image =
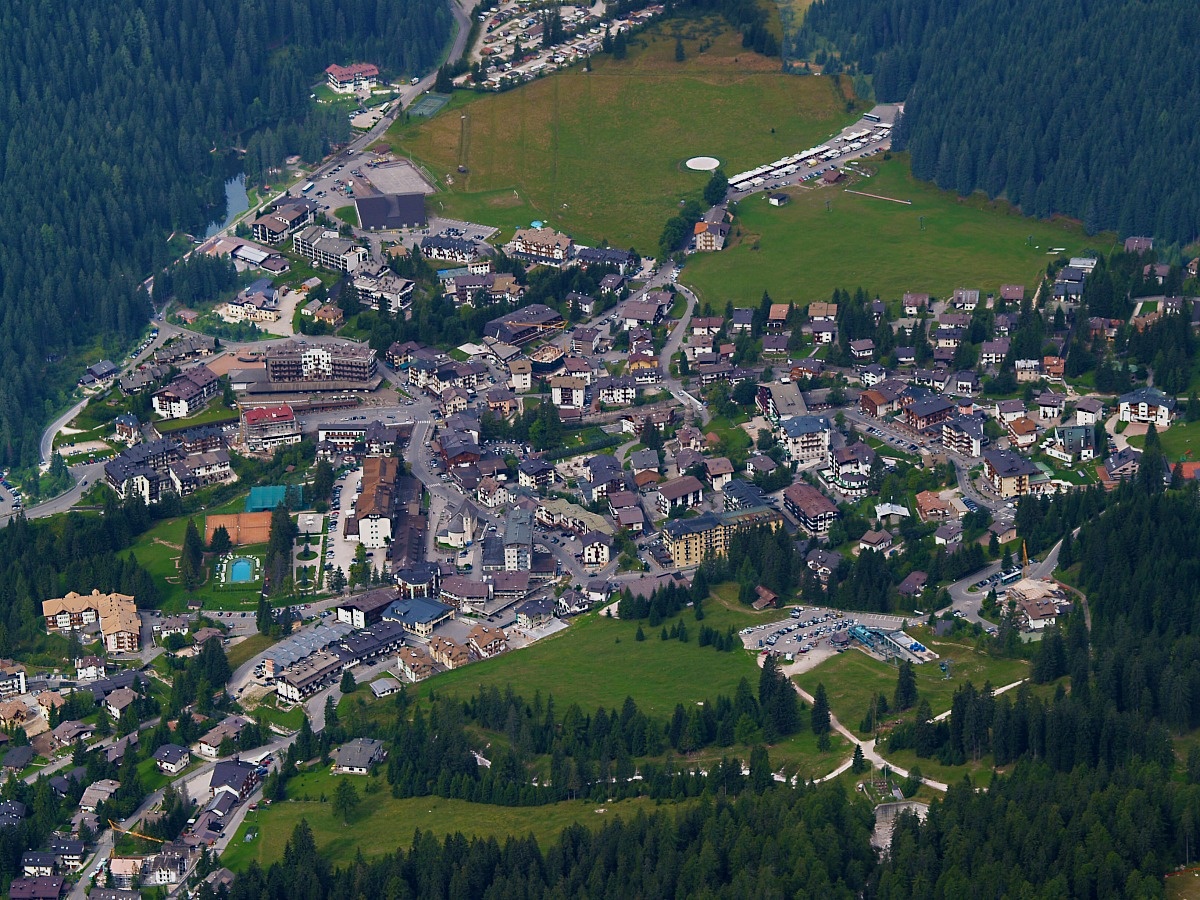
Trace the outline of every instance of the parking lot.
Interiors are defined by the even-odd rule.
[[[348,576],[358,542],[342,538],[343,528],[342,524],[350,514],[357,497],[356,492],[360,488],[362,475],[361,469],[355,469],[345,474],[334,482],[333,501],[329,515],[329,535],[322,564],[326,566],[327,574],[339,568]]]
[[[860,120],[847,127],[818,146],[795,155],[761,165],[756,169],[730,176],[731,197],[737,199],[749,194],[807,182],[820,178],[829,170],[848,165],[857,159],[868,157],[887,150],[891,145],[891,129],[899,108],[896,104],[884,104],[875,107]]]
[[[794,607],[788,618],[749,627],[741,631],[742,644],[748,649],[768,651],[778,654],[791,654],[797,657],[809,654],[818,654],[817,663],[834,652],[828,643],[830,637],[857,624],[868,627],[898,630],[907,622],[911,623],[924,616],[906,617],[862,612],[798,606]]]

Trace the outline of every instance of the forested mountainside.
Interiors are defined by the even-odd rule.
[[[230,146],[253,149],[253,165],[275,164],[292,152],[316,160],[332,138],[347,136],[345,116],[317,107],[308,95],[329,62],[372,61],[391,72],[418,72],[434,65],[450,34],[451,18],[443,0],[294,0],[279,3],[260,0],[71,0],[63,5],[21,0],[0,7],[0,338],[0,466],[35,459],[39,428],[80,373],[52,364],[57,358],[103,337],[132,336],[146,321],[149,304],[138,286],[149,273],[168,261],[167,237],[175,228],[195,232],[220,214]]]
[[[875,95],[882,101],[908,100],[897,144],[911,150],[914,175],[965,194],[976,189],[1010,200],[1040,218],[1058,212],[1082,219],[1090,230],[1116,229],[1123,234],[1147,234],[1182,245],[1200,235],[1200,185],[1193,170],[1200,143],[1193,116],[1200,103],[1200,67],[1185,63],[1200,40],[1200,24],[1191,5],[1173,0],[1063,2],[1059,0],[817,0],[797,38],[797,55],[829,54],[837,68],[872,76]]]

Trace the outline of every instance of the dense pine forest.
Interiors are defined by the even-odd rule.
[[[914,175],[964,194],[981,189],[991,197],[1003,196],[1039,218],[1058,212],[1082,219],[1089,230],[1116,229],[1123,234],[1146,234],[1183,245],[1200,234],[1200,189],[1191,164],[1200,152],[1200,136],[1191,123],[1200,98],[1200,68],[1180,62],[1189,58],[1200,37],[1193,6],[1172,0],[1067,2],[1044,0],[1016,3],[1004,0],[819,0],[810,10],[796,41],[796,55],[827,61],[827,71],[842,70],[871,77],[878,100],[908,102],[896,143],[911,150]]]
[[[110,353],[144,326],[150,307],[140,282],[169,260],[167,238],[176,229],[195,233],[223,212],[222,182],[230,175],[231,149],[246,149],[252,176],[295,152],[312,161],[326,152],[329,140],[347,137],[346,116],[310,102],[311,88],[330,62],[372,61],[394,74],[424,71],[435,64],[450,34],[451,17],[443,0],[287,0],[159,0],[70,2],[54,6],[20,0],[0,8],[0,270],[0,466],[34,461],[39,429],[81,372],[69,370],[58,361],[101,340]]]

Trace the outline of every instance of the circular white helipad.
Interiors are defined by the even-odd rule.
[[[685,166],[689,169],[695,171],[713,171],[720,167],[720,160],[709,156],[698,156],[689,159],[685,162]]]

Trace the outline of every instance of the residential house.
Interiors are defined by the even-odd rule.
[[[480,658],[486,659],[499,654],[507,649],[507,638],[502,628],[477,623],[468,634],[467,644]]]
[[[944,520],[951,516],[951,506],[936,493],[927,490],[916,494],[916,501],[918,516],[924,521]]]
[[[435,673],[434,661],[426,649],[419,646],[405,646],[399,650],[397,662],[398,671],[411,682],[416,683],[421,681]]]
[[[839,553],[818,548],[809,552],[806,558],[806,566],[815,573],[819,581],[823,584],[827,584],[833,573],[837,572],[842,562],[842,557]]]
[[[1110,484],[1134,477],[1137,473],[1140,466],[1141,452],[1133,448],[1127,447],[1111,454],[1103,461],[1101,476],[1103,480]]]
[[[1019,418],[1024,417],[1026,411],[1023,401],[1016,399],[1002,400],[996,402],[996,417],[1001,424],[1007,425]]]
[[[1026,449],[1032,446],[1036,442],[1037,434],[1037,424],[1026,417],[1021,417],[1007,424],[1008,437],[1012,445],[1020,449]]]
[[[538,628],[550,623],[553,619],[556,606],[555,600],[549,597],[536,597],[528,600],[516,609],[517,626],[524,630]]]
[[[929,307],[930,301],[930,295],[926,293],[905,292],[902,299],[902,303],[905,317],[915,317],[926,311]]]
[[[586,384],[582,378],[567,376],[561,376],[550,379],[552,402],[557,408],[582,409],[585,403]]]
[[[431,655],[435,662],[448,669],[455,669],[467,664],[471,661],[470,652],[466,647],[448,638],[441,636],[434,636],[431,641],[429,647]]]
[[[162,773],[176,775],[183,771],[191,763],[191,755],[188,749],[179,745],[169,743],[160,746],[153,754],[156,766]]]
[[[699,505],[703,499],[703,486],[698,479],[690,475],[685,475],[658,485],[658,505],[660,513],[665,516],[669,516],[671,512],[677,509],[686,509]]]
[[[952,293],[951,302],[954,307],[968,312],[973,312],[978,306],[980,294],[979,290],[959,288]]]
[[[218,377],[205,365],[198,365],[184,371],[167,386],[152,394],[152,405],[156,414],[168,419],[184,418],[195,414],[205,407],[219,391]]]
[[[338,774],[355,774],[368,775],[372,767],[383,761],[386,756],[386,751],[382,740],[361,737],[351,740],[334,751],[332,771]]]
[[[935,396],[930,398],[918,401],[906,406],[904,411],[906,422],[913,429],[919,431],[942,422],[951,417],[955,410],[954,404],[946,398],[939,396]]]
[[[883,553],[885,557],[887,552],[892,549],[894,538],[888,531],[876,532],[876,530],[868,530],[858,541],[858,552],[861,553],[865,550],[873,550],[877,553]]]
[[[1047,455],[1070,465],[1080,462],[1085,462],[1095,458],[1095,432],[1091,426],[1082,425],[1059,426],[1054,429],[1042,448]]]
[[[1030,492],[1030,479],[1039,472],[1035,465],[1027,459],[1012,451],[1002,450],[989,450],[984,452],[985,474],[994,489],[1002,498],[1007,499],[1023,496]]]
[[[1102,421],[1105,409],[1103,401],[1097,398],[1086,397],[1076,402],[1075,415],[1075,422],[1080,425],[1094,426],[1098,421]]]
[[[981,456],[983,445],[986,440],[982,421],[974,417],[958,417],[945,420],[942,424],[942,441],[946,449],[955,451],[963,456],[974,458]]]
[[[1065,395],[1047,391],[1040,394],[1036,401],[1039,417],[1042,421],[1059,419],[1062,415],[1066,398]]]
[[[855,340],[850,342],[850,349],[851,357],[856,360],[867,360],[873,358],[875,350],[875,345],[873,340],[868,338]]]
[[[828,533],[829,528],[839,515],[837,507],[833,502],[813,486],[801,481],[789,486],[784,492],[784,506],[787,511],[805,531],[812,535],[822,535]]]
[[[998,366],[1002,365],[1010,350],[1011,342],[1006,336],[992,340],[982,342],[980,353],[980,363],[985,366]]]
[[[237,759],[218,761],[212,770],[210,778],[210,797],[215,797],[222,792],[230,793],[239,801],[245,800],[259,783],[261,777],[256,765],[248,761]]]
[[[232,715],[227,717],[203,736],[199,740],[197,747],[200,755],[210,760],[218,758],[220,746],[224,740],[237,741],[243,728],[250,723],[249,719],[239,715]]]
[[[612,558],[613,548],[613,540],[611,536],[602,532],[592,531],[584,535],[582,539],[582,561],[585,566],[600,567],[608,565]]]
[[[529,392],[532,388],[532,365],[529,359],[516,359],[509,362],[510,384],[514,392],[520,394]]]
[[[928,579],[927,573],[918,570],[914,570],[904,579],[898,587],[898,592],[902,597],[911,598],[918,597],[923,592]]]
[[[1176,400],[1153,387],[1144,387],[1120,396],[1118,417],[1121,422],[1152,423],[1160,430],[1169,427],[1176,405]]]
[[[706,474],[712,487],[716,491],[721,491],[734,478],[734,469],[730,460],[724,457],[705,460]]]

